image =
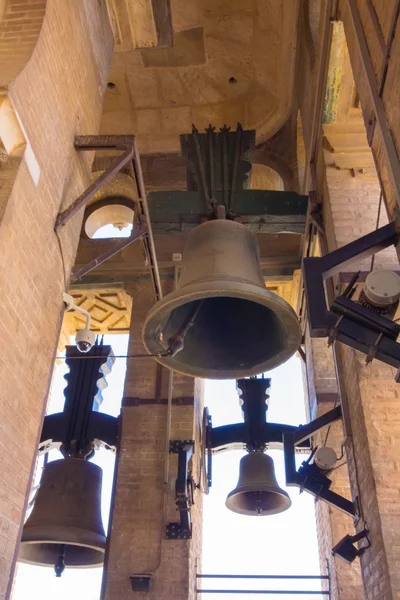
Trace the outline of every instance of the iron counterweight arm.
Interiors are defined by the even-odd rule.
[[[70,369],[65,377],[68,383],[64,391],[65,399],[65,404],[62,412],[49,415],[45,417],[41,437],[41,445],[48,441],[52,443],[61,443],[61,451],[68,456],[78,456],[86,458],[93,453],[94,439],[100,440],[108,446],[116,447],[118,418],[97,411],[102,401],[100,381],[110,372],[114,359],[111,346],[95,345],[88,354],[82,355],[76,346],[66,346],[66,362]],[[84,360],[89,355],[93,355],[93,360]]]

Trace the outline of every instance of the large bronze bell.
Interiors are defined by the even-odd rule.
[[[184,250],[181,276],[176,290],[154,305],[148,315],[143,328],[143,341],[146,348],[162,365],[184,374],[196,377],[224,379],[241,378],[270,370],[283,363],[292,356],[299,346],[301,334],[297,316],[289,304],[280,297],[266,289],[261,272],[257,240],[251,231],[237,222],[226,220],[214,220],[198,226],[190,233]]]
[[[276,514],[287,510],[291,505],[291,500],[287,493],[279,487],[275,476],[273,458],[260,452],[251,452],[241,459],[240,464],[239,480],[235,489],[230,492],[226,500],[226,504],[227,508],[236,513],[253,516],[263,516]]]
[[[94,567],[101,566],[103,562],[106,539],[101,517],[101,495],[102,471],[100,467],[82,459],[69,458],[50,462],[46,465],[43,472],[40,485],[32,511],[24,526],[18,559],[22,562],[45,566],[55,566],[61,554],[66,567]]]

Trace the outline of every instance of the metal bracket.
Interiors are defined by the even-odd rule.
[[[70,206],[58,214],[55,225],[55,230],[63,226],[84,207],[91,198],[107,183],[130,161],[135,157],[135,149],[134,144],[135,140],[135,136],[76,136],[74,144],[76,151],[88,151],[110,149],[119,150],[124,151]]]
[[[358,508],[357,504],[330,490],[331,481],[324,475],[320,473],[314,465],[303,464],[298,471],[296,470],[295,455],[295,445],[310,437],[322,428],[342,418],[342,414],[341,407],[339,406],[306,425],[298,427],[295,432],[284,433],[283,437],[284,441],[284,454],[286,477],[286,485],[299,487],[301,491],[305,490],[316,497],[350,515],[354,518],[358,513]]]
[[[166,529],[166,539],[192,539],[192,528],[191,523],[189,529],[185,529],[180,522],[172,522],[167,524]]]
[[[194,451],[194,440],[170,440],[170,453],[178,453],[178,470],[175,488],[175,494],[176,502],[180,515],[180,521],[176,522],[168,523],[166,527],[166,539],[190,539],[192,536],[192,529],[190,513],[190,509],[193,503],[193,497],[194,489],[192,480],[189,471],[189,463]]]
[[[155,247],[148,206],[143,176],[137,144],[136,135],[100,135],[96,136],[77,136],[74,143],[76,151],[118,150],[123,152],[68,208],[58,214],[55,223],[55,230],[65,226],[69,220],[81,210],[96,193],[120,171],[127,164],[137,195],[137,209],[135,213],[135,222],[137,226],[128,240],[124,240],[115,245],[114,249],[103,254],[74,274],[75,281],[103,262],[137,239],[142,238],[144,249],[150,268],[157,300],[162,299],[162,290],[156,255]]]
[[[186,446],[192,446],[194,450],[194,441],[192,440],[170,440],[170,443],[169,452],[173,454],[178,454],[183,450],[184,450]]]
[[[389,319],[371,311],[353,301],[345,295],[337,296],[329,309],[327,305],[324,286],[324,280],[339,272],[342,267],[357,258],[365,258],[372,255],[385,248],[398,243],[399,236],[394,221],[322,257],[303,258],[303,270],[308,317],[311,337],[328,337],[330,343],[336,340],[366,354],[368,363],[375,358],[398,369],[400,368],[400,345],[396,341],[400,331],[400,326]]]
[[[344,536],[332,549],[332,555],[342,558],[345,562],[350,563],[354,561],[358,557],[362,556],[365,552],[371,545],[368,535],[369,531],[366,528],[352,536],[348,535]],[[357,548],[353,545],[363,539],[367,539],[367,546]]]
[[[200,483],[203,493],[208,494],[211,486],[212,486],[212,452],[210,436],[212,429],[212,420],[207,406],[203,409],[201,443],[201,470]]]

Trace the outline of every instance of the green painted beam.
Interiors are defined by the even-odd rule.
[[[303,233],[304,229],[308,202],[308,198],[293,192],[288,192],[264,190],[240,190],[236,194],[228,214],[244,224],[254,231],[261,233],[278,233],[282,232]],[[148,199],[151,221],[155,235],[186,233],[207,218],[207,214],[203,196],[200,192],[174,191],[149,192]],[[222,193],[216,193],[216,204],[223,203]]]

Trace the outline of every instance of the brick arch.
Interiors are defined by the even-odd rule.
[[[15,79],[28,62],[32,54],[37,42],[44,18],[47,0],[36,0],[33,4],[31,0],[0,0],[0,88],[8,86],[9,83]]]

